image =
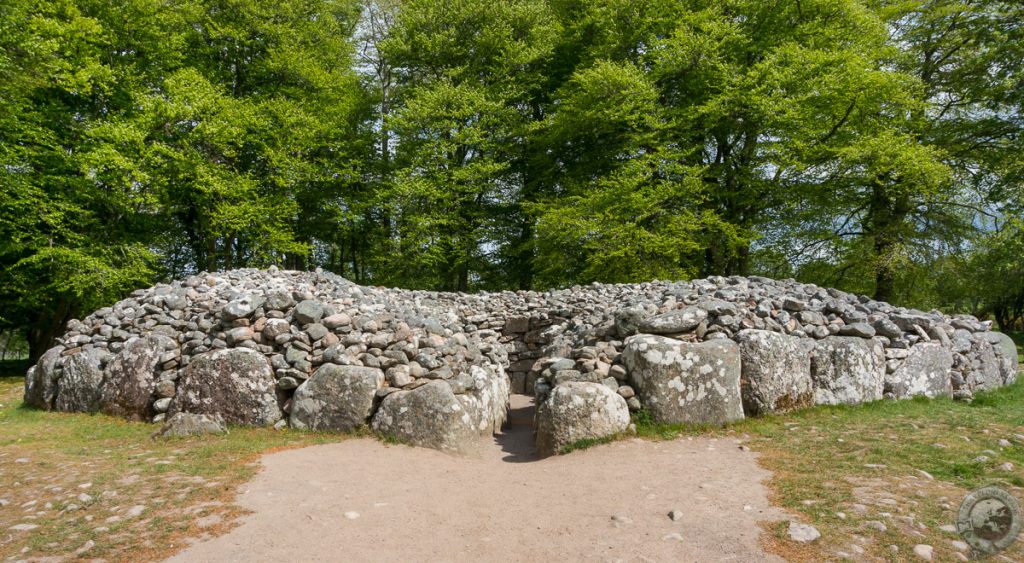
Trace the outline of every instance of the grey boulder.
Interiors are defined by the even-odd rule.
[[[222,311],[222,317],[227,321],[232,321],[237,319],[249,317],[259,308],[263,306],[266,300],[263,296],[250,295],[245,296],[234,300],[225,305]]]
[[[468,412],[447,382],[440,380],[434,380],[411,391],[399,391],[390,393],[384,398],[373,417],[371,425],[374,432],[407,444],[432,448],[451,453],[472,453],[480,448],[480,431],[473,426],[472,413]]]
[[[331,430],[345,432],[353,430],[365,425],[373,410],[376,391],[384,386],[384,374],[380,369],[367,367],[326,364],[317,369],[311,378],[298,387],[293,398],[289,422],[293,428],[316,430]]]
[[[314,300],[304,300],[296,305],[293,312],[294,317],[297,323],[304,325],[319,322],[323,316],[324,312],[324,307],[322,303]]]
[[[748,416],[752,416],[784,412],[811,405],[813,401],[813,386],[810,371],[809,342],[802,342],[800,338],[763,330],[749,329],[738,332],[736,339],[740,349],[742,370],[741,385],[744,413]]]
[[[1004,384],[1008,385],[1013,383],[1016,379],[1019,368],[1018,355],[1016,346],[1012,339],[1006,334],[992,331],[979,334],[993,346],[993,351],[1000,363],[1000,371],[1002,375]]]
[[[1001,387],[1004,383],[1000,360],[996,355],[994,348],[988,341],[978,339],[971,345],[974,359],[970,367],[970,371],[967,378],[967,386],[972,392],[990,390]]]
[[[120,352],[110,361],[105,370],[100,401],[100,409],[103,413],[135,420],[146,420],[150,413],[150,402],[159,368],[160,358],[165,349],[173,348],[177,345],[166,336],[150,336],[130,340]]]
[[[691,306],[677,309],[645,319],[637,324],[637,331],[641,333],[654,334],[676,334],[688,332],[696,328],[699,324],[707,319],[708,312],[702,308]]]
[[[744,418],[740,389],[741,362],[738,346],[730,340],[716,340],[699,343],[688,343],[656,335],[637,335],[627,339],[622,357],[635,389],[654,420],[661,423],[723,424]]]
[[[885,374],[885,358],[883,348],[880,341],[851,336],[831,336],[816,342],[811,358],[811,374],[813,382],[815,404],[837,405],[842,404],[857,404],[881,399],[883,395]]]
[[[184,437],[211,434],[226,434],[227,430],[221,417],[214,415],[187,413],[179,412],[169,418],[157,432],[153,434],[152,438]]]
[[[183,372],[178,385],[178,390],[169,412],[173,414],[180,412],[199,414],[220,415],[226,423],[253,426],[269,426],[278,421],[282,414],[277,402],[273,372],[266,358],[259,352],[246,348],[216,350],[195,356]]]
[[[952,397],[952,388],[950,376],[950,369],[952,365],[952,354],[939,343],[919,343],[911,348],[908,355],[894,372],[886,376],[885,391],[898,400],[915,396],[923,396],[931,398],[943,396]]]
[[[70,356],[65,359],[54,405],[55,410],[67,412],[96,412],[99,408],[100,404],[103,375],[101,368],[102,350],[93,348]]]
[[[629,424],[629,413],[626,400],[603,384],[587,382],[568,382],[553,388],[548,397],[537,410],[536,453],[543,456],[557,454],[566,446],[585,439],[596,439],[614,435],[625,431]]]
[[[61,346],[57,346],[46,351],[26,375],[24,400],[27,405],[37,408],[49,410],[53,408],[53,404],[57,394],[57,382],[61,374],[63,359],[62,355],[65,349]]]

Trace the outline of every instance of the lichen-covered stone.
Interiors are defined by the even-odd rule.
[[[885,358],[882,345],[877,340],[851,336],[833,336],[817,341],[811,356],[811,374],[813,382],[815,404],[837,405],[842,404],[857,404],[881,399],[883,395],[885,372]]]
[[[539,456],[553,455],[561,452],[564,447],[582,440],[603,438],[625,431],[629,424],[629,413],[626,400],[603,384],[586,382],[568,382],[553,388],[545,402],[537,408],[536,449]]]
[[[105,369],[100,402],[100,409],[103,413],[135,420],[148,420],[151,413],[151,396],[154,390],[160,359],[165,350],[176,345],[166,336],[149,336],[129,341],[121,352],[114,356]]]
[[[95,348],[74,355],[68,356],[63,363],[63,371],[58,383],[57,395],[54,404],[54,410],[68,412],[93,412],[99,409],[101,397],[102,382],[104,376],[101,367],[104,351]]]
[[[282,414],[277,402],[273,372],[264,356],[258,352],[247,348],[234,348],[212,351],[195,357],[183,372],[176,395],[169,411],[172,415],[179,412],[198,414],[220,415],[226,423],[253,426],[271,426],[280,419]]]
[[[1000,370],[1003,380],[1004,385],[1012,384],[1016,379],[1018,372],[1020,371],[1016,346],[1012,339],[1004,333],[989,331],[979,333],[983,338],[993,346],[993,351],[1000,363]]]
[[[885,392],[897,399],[903,399],[915,396],[925,396],[931,398],[943,396],[952,397],[952,387],[950,377],[950,369],[952,365],[952,356],[949,350],[937,343],[919,343],[911,348],[908,355],[894,372],[885,377]]]
[[[811,405],[813,401],[813,387],[810,371],[809,344],[802,343],[800,338],[766,330],[747,329],[737,333],[736,340],[740,348],[742,370],[741,384],[744,412],[747,416],[754,416],[788,411]]]
[[[390,393],[383,399],[372,420],[372,427],[375,432],[407,444],[432,448],[452,453],[472,454],[479,450],[481,433],[474,423],[474,413],[468,412],[446,381],[434,380],[416,389]]]
[[[62,367],[64,346],[57,346],[46,351],[40,358],[36,365],[31,368],[26,376],[24,400],[27,405],[37,408],[48,410],[52,409],[57,392],[57,383]]]
[[[692,306],[666,312],[640,321],[637,326],[637,331],[641,333],[654,334],[676,334],[688,332],[694,329],[702,322],[707,319],[708,312],[701,308]]]
[[[376,391],[384,385],[384,374],[380,369],[356,366],[343,366],[332,364],[325,364],[316,371],[310,379],[300,385],[294,395],[289,422],[293,428],[317,430],[351,431],[365,425],[373,411]]]
[[[974,359],[969,368],[966,384],[972,393],[978,391],[993,390],[1004,385],[1004,379],[1000,359],[996,356],[994,348],[988,341],[978,339],[971,345]]]
[[[637,335],[627,339],[622,357],[634,387],[654,421],[666,423],[707,424],[723,424],[744,418],[740,387],[741,367],[739,349],[731,340],[718,340],[699,343],[689,343],[654,335]]]
[[[474,365],[450,379],[447,382],[464,408],[470,415],[470,424],[482,435],[497,432],[506,420],[511,383],[499,364],[495,366],[484,366]]]

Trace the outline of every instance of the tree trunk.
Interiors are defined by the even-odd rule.
[[[53,311],[42,312],[37,316],[36,321],[27,333],[27,340],[29,347],[29,358],[32,363],[36,362],[47,350],[51,348],[56,337],[63,331],[66,324],[72,317],[73,312],[69,303],[65,298],[59,298]]]
[[[895,254],[902,242],[902,228],[911,208],[909,198],[901,193],[893,195],[882,178],[875,182],[872,193],[872,199],[864,223],[865,234],[873,241],[873,251],[875,263],[875,288],[873,298],[878,301],[891,302],[895,296],[895,287],[897,268],[895,261]]]

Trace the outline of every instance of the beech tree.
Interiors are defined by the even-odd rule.
[[[541,289],[580,283],[741,274],[795,277],[903,304],[991,314],[1009,328],[1019,323],[1019,248],[1024,200],[1024,79],[1024,6],[1011,0],[502,0],[181,0],[63,0],[41,3],[11,0],[0,5],[0,272],[0,334],[25,334],[36,357],[67,321],[143,286],[198,271],[245,267],[326,268],[361,283],[447,290]]]

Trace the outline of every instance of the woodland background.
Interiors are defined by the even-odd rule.
[[[910,306],[984,315],[1011,331],[1024,319],[1024,3],[1008,0],[6,0],[0,8],[0,345],[38,356],[69,319],[111,303],[135,288],[205,270],[244,267],[325,268],[359,283],[444,290],[543,289],[577,284],[740,274],[792,277]]]

